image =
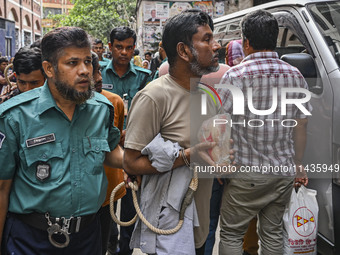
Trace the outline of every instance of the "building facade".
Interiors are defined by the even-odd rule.
[[[64,14],[68,14],[70,9],[72,9],[74,5],[73,4],[70,0],[44,0],[42,1],[43,5],[43,16],[42,25],[44,32],[44,33],[48,30],[55,27],[54,21],[50,18],[49,19],[49,15]]]
[[[20,47],[27,46],[31,44],[42,37],[41,17],[42,15],[42,4],[41,0],[0,0],[0,23],[2,24],[0,27],[0,34],[5,36],[0,36],[0,51],[3,56],[13,57],[17,51]],[[14,26],[14,34],[13,31],[13,24]]]
[[[213,18],[221,17],[221,16],[249,8],[263,3],[273,1],[271,0],[216,0],[204,1],[198,0],[194,1],[178,0],[137,0],[137,17],[136,28],[138,35],[137,47],[142,53],[148,51],[155,52],[158,48],[158,44],[161,39],[162,30],[166,20],[171,17],[187,9],[199,9],[209,14]]]

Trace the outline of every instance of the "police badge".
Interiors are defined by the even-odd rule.
[[[44,162],[39,162],[36,168],[36,178],[40,181],[44,181],[50,177],[51,166],[48,163]]]

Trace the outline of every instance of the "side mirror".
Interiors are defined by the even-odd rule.
[[[318,78],[318,74],[314,60],[312,56],[308,54],[304,53],[294,53],[290,54],[286,54],[280,57],[282,58],[280,59],[295,67],[299,70],[306,80],[307,84],[308,82],[309,89],[312,93],[319,94],[321,94],[323,89],[322,86],[319,86],[317,81],[319,80]]]

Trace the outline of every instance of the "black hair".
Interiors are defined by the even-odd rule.
[[[98,39],[94,39],[93,44],[102,44],[103,47],[103,43],[102,40]]]
[[[193,35],[197,33],[199,25],[200,26],[210,25],[209,26],[213,32],[213,28],[214,30],[213,22],[210,16],[204,12],[194,9],[190,9],[192,10],[187,10],[179,14],[174,16],[167,21],[165,26],[163,30],[163,34],[162,39],[163,47],[167,55],[169,64],[172,65],[177,57],[177,44],[181,42],[191,47],[192,45],[192,39]]]
[[[140,51],[138,49],[134,49],[134,56],[136,56],[140,54]]]
[[[8,57],[0,57],[0,64],[4,62],[9,62],[7,58]]]
[[[151,56],[152,56],[152,53],[148,51],[149,52],[145,52],[144,56],[148,55]]]
[[[34,47],[41,48],[41,39],[39,39],[37,40],[30,45],[30,48],[36,48]]]
[[[99,59],[97,54],[95,52],[91,51],[92,58],[92,62],[93,72],[99,67],[100,70],[99,62]]]
[[[118,27],[113,29],[110,34],[110,41],[112,45],[114,41],[114,39],[121,41],[125,40],[129,38],[133,38],[135,45],[136,39],[136,35],[135,30],[134,32],[131,28],[125,26],[121,27]]]
[[[47,33],[43,38],[41,43],[42,55],[42,60],[50,62],[55,67],[61,54],[64,49],[69,47],[86,48],[91,48],[91,44],[89,38],[87,34],[83,29],[76,27],[61,27],[53,30]]]
[[[42,56],[40,48],[34,47],[35,48],[22,47],[16,54],[13,63],[13,70],[16,74],[20,75],[21,73],[28,74],[32,72],[32,71],[41,70],[42,74],[44,74],[42,66]]]
[[[267,11],[262,10],[258,10],[248,14],[242,19],[241,23],[241,27],[243,36],[243,40],[248,39],[250,46],[252,46],[254,50],[275,50],[276,46],[279,29],[277,20],[272,14]]]

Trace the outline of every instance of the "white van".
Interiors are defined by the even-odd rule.
[[[312,115],[309,119],[307,148],[305,152],[304,163],[308,168],[308,174],[310,181],[309,187],[318,190],[319,217],[318,234],[318,252],[325,255],[340,254],[340,172],[339,168],[340,160],[340,1],[315,1],[299,0],[289,1],[276,1],[221,17],[214,20],[215,30],[214,29],[215,38],[222,46],[226,46],[229,41],[241,38],[240,23],[243,16],[254,10],[263,9],[269,11],[277,18],[280,28],[276,51],[282,59],[298,68],[305,77],[312,93],[311,103],[313,107]]]

